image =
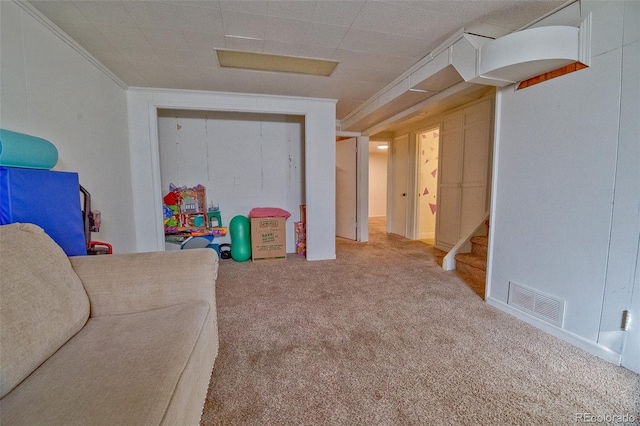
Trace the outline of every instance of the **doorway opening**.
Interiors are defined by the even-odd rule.
[[[417,177],[418,199],[416,203],[416,229],[417,239],[422,241],[430,245],[435,245],[437,206],[438,170],[439,137],[440,131],[439,126],[416,132],[417,163]]]
[[[356,241],[358,237],[358,198],[357,194],[358,190],[358,166],[357,168],[358,157],[357,153],[358,147],[358,142],[356,137],[336,137],[336,202],[335,206],[336,210],[336,236]]]
[[[388,165],[389,157],[388,153],[390,145],[390,141],[384,140],[369,141],[369,163],[368,168],[369,172],[368,211],[368,215],[370,231],[376,233],[386,232],[387,226],[388,183]]]

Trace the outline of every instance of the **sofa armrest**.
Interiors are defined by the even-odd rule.
[[[192,300],[206,300],[215,308],[215,283],[218,267],[218,258],[214,250],[206,248],[175,251],[69,257],[72,266],[80,278],[90,299],[91,317],[152,310]]]

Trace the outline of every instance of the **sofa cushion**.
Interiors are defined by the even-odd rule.
[[[46,424],[51,425],[157,425],[161,423],[171,401],[178,382],[190,359],[195,344],[204,326],[211,305],[203,301],[190,301],[181,304],[146,312],[90,318],[85,327],[55,354],[0,402],[1,423],[16,425]]]
[[[36,369],[82,328],[88,319],[90,308],[88,297],[80,280],[73,270],[65,253],[43,230],[35,225],[18,223],[0,226],[0,325],[0,340],[2,344],[2,354],[0,360],[0,397],[4,396]]]

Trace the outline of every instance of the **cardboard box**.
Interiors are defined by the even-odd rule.
[[[286,260],[286,217],[270,217],[268,218],[251,218],[252,261],[279,260]]]

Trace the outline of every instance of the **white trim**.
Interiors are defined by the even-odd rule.
[[[622,355],[592,341],[586,339],[580,336],[554,326],[546,322],[536,318],[524,312],[518,310],[498,300],[488,296],[486,299],[486,303],[527,323],[541,330],[573,345],[591,354],[601,358],[616,365],[620,365]]]
[[[213,96],[229,96],[229,99],[244,98],[256,104],[255,112],[263,113],[265,109],[260,106],[263,101],[276,100],[296,101],[297,100],[302,102],[313,101],[314,103],[321,102],[336,104],[338,99],[305,97],[282,95],[261,94],[234,92],[228,92],[201,90],[194,90],[163,88],[159,88],[136,86],[130,86],[127,90],[137,92],[148,92],[155,99],[162,95],[180,96],[187,95],[193,95],[195,99],[197,97],[207,98]],[[202,108],[198,106],[193,106],[188,102],[180,102],[181,106],[167,107],[167,109],[189,109],[198,110]],[[305,115],[293,108],[281,109],[286,113],[293,115]],[[230,104],[228,108],[218,108],[214,110],[222,111],[236,111]],[[361,132],[342,132],[336,130],[336,134],[355,133],[360,136]],[[238,109],[239,112],[246,112],[245,104],[242,104],[241,109]],[[206,106],[207,110],[213,110],[208,106]],[[280,113],[279,109],[278,111],[273,113]],[[166,107],[160,107],[161,109]]]
[[[128,86],[119,78],[97,59],[86,50],[55,24],[29,3],[24,1],[15,0],[13,2],[26,12],[73,49],[122,88],[127,91]]]
[[[307,209],[307,260],[322,260],[335,259],[335,233],[327,233],[325,229],[335,229],[335,129],[333,125],[335,117],[335,100],[249,94],[195,91],[139,89],[130,88],[127,93],[131,161],[137,243],[137,251],[148,251],[163,250],[165,246],[161,212],[162,195],[159,165],[157,125],[157,109],[203,110],[296,115],[305,117],[305,194]]]
[[[360,132],[350,132],[337,130],[336,132],[336,136],[339,137],[358,137],[362,136],[362,133]]]
[[[499,170],[500,133],[502,102],[502,92],[509,89],[497,88],[494,98],[494,110],[493,155],[491,182],[491,197],[489,209],[490,226],[488,230],[489,242],[487,253],[487,262],[485,292],[485,297],[489,298],[491,296],[493,261],[494,256],[493,253],[495,237],[495,227],[497,215],[497,185],[499,178],[498,170]]]
[[[579,61],[587,66],[591,66],[591,39],[592,17],[591,11],[586,17],[580,24],[579,29]]]
[[[151,164],[152,162],[151,173],[152,177],[151,181],[153,189],[154,211],[154,219],[153,224],[157,238],[159,250],[165,243],[164,227],[160,225],[163,223],[163,201],[161,179],[160,161],[159,159],[160,153],[158,127],[158,107],[151,101],[148,102],[149,124],[149,147],[151,154]]]
[[[369,136],[357,136],[357,178],[358,182],[357,187],[357,230],[356,237],[358,242],[368,242],[368,223],[369,201]]]

